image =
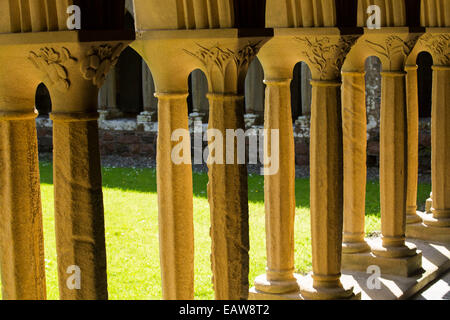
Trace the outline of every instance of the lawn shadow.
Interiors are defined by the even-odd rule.
[[[102,167],[103,186],[107,188],[118,189],[126,191],[133,191],[147,193],[157,193],[156,176],[156,170],[151,168],[140,169],[126,168],[116,168]],[[380,202],[379,181],[367,181],[366,204],[366,215],[380,216]],[[264,177],[259,175],[250,174],[248,178],[248,198],[250,203],[264,203]],[[295,188],[296,208],[310,208],[310,188],[309,179],[301,178],[296,180]],[[195,197],[207,199],[207,191],[208,175],[204,173],[193,172],[193,192]],[[41,183],[48,184],[53,184],[52,164],[49,162],[41,162],[40,167],[41,179]],[[431,184],[419,184],[418,191],[418,199],[419,209],[423,206],[431,191]]]

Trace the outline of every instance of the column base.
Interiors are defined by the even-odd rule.
[[[255,279],[255,287],[257,291],[273,294],[279,294],[290,293],[295,292],[299,290],[298,280],[300,277],[299,275],[295,274],[293,279],[289,280],[279,281],[268,280],[266,274],[260,276]]]
[[[266,274],[260,276],[255,279],[255,286],[250,289],[249,296],[249,300],[304,300],[300,293],[300,287],[299,283],[301,278],[301,276],[297,274],[294,274],[294,279],[285,281],[271,281],[267,280]]]
[[[313,285],[313,279],[311,274],[303,278],[300,282],[300,290],[302,297],[306,300],[361,300],[361,292],[355,293],[354,290],[353,284],[349,283],[344,283],[338,286],[334,287],[323,287],[315,288]]]
[[[102,121],[115,119],[119,118],[123,116],[123,114],[120,110],[116,109],[110,109],[106,110],[100,110],[98,111],[99,115],[99,121]]]
[[[405,277],[410,277],[422,273],[422,254],[413,244],[407,243],[405,247],[401,247],[397,249],[387,249],[382,247],[380,242],[372,246],[372,252],[348,254],[349,253],[343,253],[342,258],[342,270],[367,272],[368,267],[373,265],[379,267],[382,274],[391,275],[395,275]]]
[[[203,113],[196,112],[189,114],[189,126],[191,126],[196,122],[200,122],[204,123],[207,119],[206,120],[207,116],[206,113]]]
[[[450,243],[450,227],[445,227],[435,226],[431,224],[426,223],[434,219],[431,214],[419,212],[418,214],[421,216],[424,222],[422,223],[411,224],[407,225],[406,232],[406,236],[409,238],[417,239],[434,242],[446,243]]]
[[[144,111],[137,116],[137,124],[144,124],[148,123],[157,122],[158,121],[156,112],[152,112]]]
[[[433,205],[433,201],[431,197],[427,199],[426,202],[425,209],[425,213],[430,213],[432,212],[431,209]]]
[[[448,228],[450,227],[450,218],[440,218],[438,219],[434,218],[433,214],[427,214],[422,216],[423,223],[431,227]]]
[[[417,223],[422,222],[422,219],[420,215],[418,214],[421,212],[417,211],[416,212],[412,214],[408,214],[407,212],[406,219],[406,223],[409,224],[413,224]]]
[[[257,114],[245,114],[244,117],[245,124],[246,128],[251,128],[252,126],[261,125],[261,116]]]
[[[342,250],[343,254],[348,254],[361,253],[370,252],[371,249],[367,242],[363,241],[364,242],[344,242],[342,246]]]

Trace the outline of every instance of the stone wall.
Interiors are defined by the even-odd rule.
[[[125,157],[148,157],[152,159],[156,159],[157,128],[157,123],[145,125],[137,123],[136,119],[117,119],[115,120],[107,120],[99,122],[100,129],[99,134],[101,151],[102,155],[113,155]],[[294,123],[294,131],[296,162],[296,166],[304,166],[309,165],[309,134],[310,120],[309,116],[302,116]],[[430,172],[431,160],[431,135],[430,118],[420,120],[419,153],[419,163],[421,172],[426,173]],[[52,151],[52,125],[50,120],[46,117],[38,117],[37,124],[39,146],[40,153],[48,153]],[[368,147],[368,167],[374,167],[378,166],[379,143],[378,138],[378,127],[367,134],[369,138]],[[256,129],[262,129],[262,126],[255,126]],[[206,146],[206,142],[204,142],[204,149]]]

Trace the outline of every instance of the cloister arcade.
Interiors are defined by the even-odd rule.
[[[143,109],[137,121],[158,121],[157,168],[160,259],[164,299],[194,299],[194,250],[192,165],[173,163],[171,155],[175,142],[171,138],[174,129],[189,129],[189,83],[206,79],[208,110],[193,110],[191,117],[207,117],[208,127],[224,132],[228,129],[244,129],[251,116],[245,117],[245,95],[246,77],[252,62],[257,58],[263,70],[265,88],[264,129],[279,130],[279,172],[265,177],[267,272],[256,279],[253,289],[248,282],[249,256],[247,165],[209,163],[208,197],[211,215],[212,267],[215,296],[219,300],[274,299],[360,299],[356,276],[342,276],[343,271],[364,272],[370,264],[379,266],[383,275],[394,275],[413,282],[429,282],[450,267],[448,252],[450,240],[450,41],[450,3],[445,0],[246,0],[169,0],[99,1],[71,0],[0,0],[0,264],[4,299],[46,299],[46,293],[36,128],[35,91],[42,82],[48,89],[52,104],[55,217],[60,299],[108,299],[107,274],[98,125],[98,116],[113,117],[116,110],[102,110],[102,103],[115,98],[108,86],[99,89],[115,77],[110,72],[129,45],[146,63],[138,67],[157,99],[143,94]],[[311,72],[310,135],[310,195],[312,258],[312,273],[304,277],[294,273],[295,158],[291,92],[291,84],[295,67],[302,60]],[[381,61],[380,174],[381,238],[374,241],[365,239],[364,229],[367,151],[367,133],[365,68],[368,57],[376,57]],[[419,110],[417,60],[424,51],[432,57],[432,193],[426,212],[417,212]],[[448,253],[437,269],[428,270],[421,251],[406,237],[444,246]],[[67,7],[72,4],[80,5],[83,13],[81,30],[66,30]],[[78,265],[83,271],[81,290],[71,290],[65,285],[67,266]],[[373,30],[366,28],[367,7],[373,3],[381,7],[381,28]],[[126,9],[134,14],[135,30],[126,29]]]

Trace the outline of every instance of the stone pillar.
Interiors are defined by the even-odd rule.
[[[270,146],[275,143],[279,143],[279,155],[267,155],[270,157],[279,156],[279,171],[272,175],[266,175],[264,179],[265,193],[266,231],[267,273],[258,277],[255,282],[256,298],[259,292],[278,295],[282,299],[282,294],[300,291],[296,276],[294,276],[294,233],[295,211],[295,152],[291,111],[290,78],[280,80],[266,80],[266,95],[265,124],[266,134],[265,139],[269,139],[266,143]],[[275,141],[271,134],[271,130],[279,130],[279,141]]]
[[[408,224],[417,223],[422,221],[421,217],[417,214],[417,199],[418,177],[418,150],[419,128],[419,107],[418,102],[417,65],[405,66],[405,71],[407,72],[406,79],[407,112],[406,116],[407,118],[407,182],[406,207],[406,223]]]
[[[189,116],[190,121],[193,123],[197,121],[203,122],[207,120],[208,108],[208,101],[206,97],[208,90],[208,84],[207,80],[202,71],[197,69],[191,73],[192,92],[192,96],[193,112]]]
[[[310,201],[311,219],[312,261],[313,270],[312,275],[302,280],[301,293],[307,299],[339,299],[352,298],[354,294],[352,288],[344,288],[340,281],[341,273],[342,232],[343,216],[343,191],[342,184],[343,174],[341,114],[339,103],[339,90],[342,83],[333,81],[318,81],[312,80],[311,134],[311,149],[310,153],[311,175]]]
[[[70,81],[60,79],[55,83],[49,82],[48,86],[52,100],[52,112],[49,117],[53,120],[53,173],[55,204],[55,224],[60,300],[108,300],[107,281],[107,271],[101,165],[100,158],[98,124],[98,93],[110,69],[115,63],[125,45],[118,43],[114,44],[110,43],[95,46],[91,43],[85,44],[70,44],[63,52],[66,58],[62,67],[70,77]]]
[[[95,300],[108,298],[107,287],[105,237],[104,224],[101,168],[98,135],[97,113],[89,110],[82,112],[63,112],[58,106],[64,106],[55,101],[56,111],[50,115],[53,122],[53,141],[54,149],[53,153],[54,171],[56,246],[58,258],[58,266],[60,297],[63,300]],[[80,289],[69,288],[67,284],[68,279],[78,268],[81,278]]]
[[[158,108],[158,102],[155,96],[155,86],[154,82],[153,77],[150,70],[144,60],[142,60],[142,77],[143,99],[143,111],[137,116],[137,120],[138,124],[142,124],[154,122],[157,122],[158,114],[157,110]]]
[[[342,72],[343,85],[342,88],[342,120],[343,136],[344,186],[344,219],[343,254],[350,254],[371,251],[365,240],[365,221],[366,167],[367,129],[366,114],[365,91],[365,72]]]
[[[450,225],[450,154],[449,150],[450,146],[450,99],[449,95],[450,89],[450,66],[435,66],[433,68],[433,84],[432,107],[432,204],[432,217],[426,217],[425,224],[429,226],[441,228],[441,232],[450,233],[449,229]]]
[[[0,264],[2,283],[2,295],[4,300],[42,300],[46,299],[44,248],[40,189],[38,152],[35,119],[37,115],[34,110],[26,111],[7,111],[0,105],[0,260]],[[6,98],[4,101],[14,101]]]
[[[372,248],[373,253],[382,260],[387,257],[393,265],[399,263],[392,259],[414,261],[413,265],[408,265],[407,269],[403,275],[408,276],[420,269],[421,263],[414,245],[405,243],[407,176],[407,165],[406,160],[407,152],[406,121],[405,72],[382,72],[382,94],[380,140],[380,193],[381,215],[382,243]],[[401,273],[401,265],[395,267]]]
[[[257,58],[255,58],[249,67],[245,82],[245,104],[246,108],[245,119],[246,127],[250,127],[261,124],[261,115],[264,111],[264,83],[263,85],[264,73],[261,64]]]
[[[101,121],[119,118],[124,114],[117,108],[117,95],[116,74],[116,70],[112,69],[106,78],[104,85],[100,88],[99,93],[99,113],[100,115],[99,120]]]
[[[188,132],[188,125],[187,102],[188,93],[160,93],[155,94],[159,100],[158,109],[157,175],[158,202],[159,214],[159,236],[163,299],[168,300],[194,300],[194,245],[192,168],[190,163],[175,163],[172,158],[172,150],[180,141],[172,141],[172,134],[177,130],[184,130]],[[185,146],[184,150],[190,154],[182,155],[191,161],[190,138],[183,142]]]
[[[223,144],[216,145],[213,151],[211,143],[214,139],[209,133],[210,151],[210,157],[208,161],[209,174],[208,193],[211,215],[212,260],[213,280],[216,300],[247,300],[249,291],[248,280],[249,265],[248,200],[247,169],[246,164],[238,164],[236,160],[237,148],[237,141],[229,142],[226,136],[226,129],[236,130],[240,129],[245,130],[244,115],[244,96],[235,94],[212,93],[207,95],[210,103],[209,120],[209,129],[214,129],[221,133],[223,138]],[[234,144],[234,164],[227,164],[226,147],[228,143]],[[212,163],[211,156],[219,157],[218,162]],[[220,160],[220,153],[224,155]]]

